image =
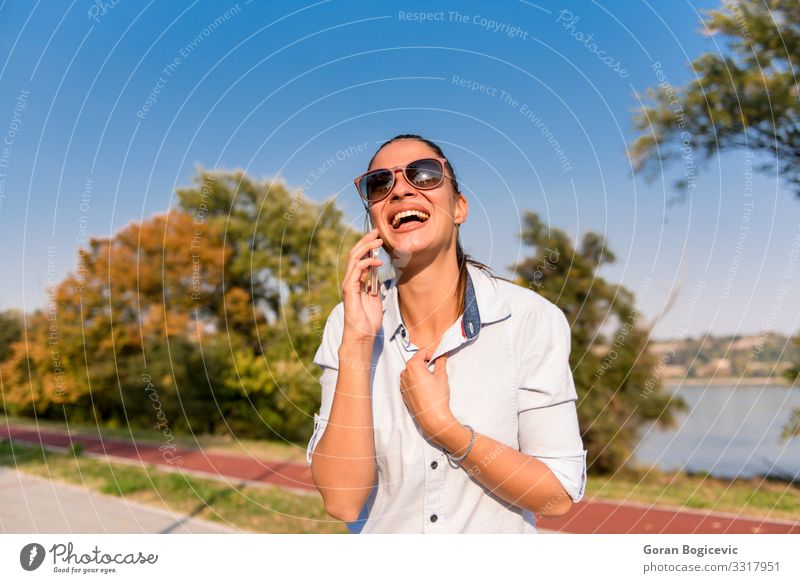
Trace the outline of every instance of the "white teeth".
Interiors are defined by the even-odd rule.
[[[423,221],[428,219],[429,215],[421,211],[415,210],[407,210],[399,213],[394,216],[392,223],[393,228],[397,228],[398,224],[404,217],[411,216],[416,216],[420,217]]]

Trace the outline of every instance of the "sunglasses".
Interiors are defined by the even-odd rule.
[[[415,188],[426,190],[435,188],[441,185],[445,177],[444,166],[446,159],[433,157],[416,160],[407,164],[388,169],[380,169],[367,172],[354,179],[354,183],[363,200],[370,204],[381,201],[389,195],[395,183],[395,174],[397,170],[402,170],[406,181]]]

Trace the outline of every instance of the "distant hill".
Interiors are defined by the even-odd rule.
[[[707,335],[695,338],[655,341],[650,344],[651,352],[662,360],[662,378],[694,378],[698,379],[719,378],[759,378],[772,377],[777,381],[782,380],[782,373],[800,362],[800,349],[786,336],[775,333],[765,333],[758,335],[713,336]]]

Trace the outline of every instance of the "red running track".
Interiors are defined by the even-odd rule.
[[[164,450],[150,443],[138,443],[83,434],[5,425],[0,425],[0,437],[24,443],[40,444],[46,447],[69,448],[74,444],[82,444],[83,452],[131,462],[146,463],[233,481],[247,481],[316,492],[308,466],[301,463],[262,460],[252,457],[213,453],[197,449],[180,448]],[[557,518],[540,518],[536,527],[570,533],[639,534],[701,534],[800,533],[800,521],[768,521],[719,513],[607,500],[585,499],[575,505],[567,515]]]

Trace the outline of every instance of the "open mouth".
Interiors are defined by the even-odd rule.
[[[414,209],[398,212],[393,218],[391,223],[392,227],[395,231],[405,231],[417,228],[429,220],[429,215],[425,212]]]

